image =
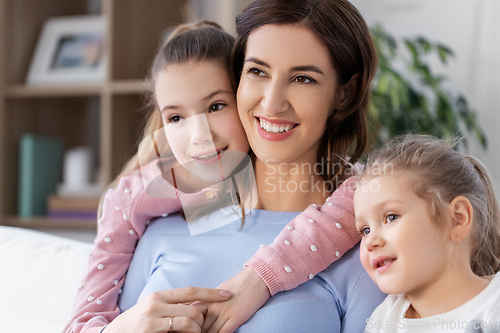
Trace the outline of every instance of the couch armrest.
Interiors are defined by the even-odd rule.
[[[0,226],[0,313],[2,318],[0,322],[0,332],[16,332],[20,333],[29,332],[61,332],[67,322],[76,293],[88,261],[88,256],[94,244],[74,240],[52,235],[42,232],[19,228]]]

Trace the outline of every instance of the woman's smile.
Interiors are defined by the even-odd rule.
[[[279,141],[283,140],[287,138],[293,134],[294,130],[299,124],[282,120],[269,120],[262,116],[260,117],[255,117],[258,123],[257,127],[262,138],[272,141]]]

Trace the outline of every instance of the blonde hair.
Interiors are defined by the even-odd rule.
[[[474,218],[471,233],[472,246],[470,262],[472,270],[478,276],[492,275],[500,270],[500,209],[488,173],[480,161],[470,156],[464,156],[455,150],[458,140],[448,142],[428,135],[408,135],[395,138],[381,148],[373,152],[369,155],[366,167],[360,174],[360,178],[383,174],[388,170],[405,172],[417,195],[429,203],[431,217],[438,223],[443,221],[444,206],[449,203],[457,196],[464,196],[469,200],[473,208]]]
[[[223,30],[221,26],[214,22],[204,21],[196,23],[188,23],[180,25],[173,31],[157,53],[153,61],[146,83],[149,88],[147,92],[148,101],[147,105],[149,109],[143,131],[138,143],[152,135],[156,131],[162,128],[163,124],[155,96],[154,91],[155,82],[159,73],[167,66],[171,64],[179,64],[191,61],[213,60],[220,61],[223,66],[229,70],[229,61],[235,38]],[[151,151],[138,151],[124,166],[117,177],[109,184],[107,188],[112,188],[116,187],[121,178],[140,168],[140,154],[150,155]],[[99,205],[98,216],[100,216],[102,211],[103,194]],[[153,150],[153,145],[148,149]]]

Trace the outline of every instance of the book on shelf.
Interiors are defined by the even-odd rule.
[[[96,197],[84,197],[80,198],[70,197],[61,197],[54,195],[48,196],[47,205],[47,215],[49,218],[80,219],[97,219],[97,212],[100,198]]]
[[[19,173],[18,206],[18,215],[23,218],[46,215],[46,200],[49,194],[54,192],[57,183],[61,180],[62,174],[62,158],[64,146],[64,142],[61,138],[36,135],[30,133],[22,135],[19,144]]]

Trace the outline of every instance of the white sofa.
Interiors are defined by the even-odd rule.
[[[88,261],[88,256],[92,248],[93,244],[52,235],[42,232],[19,228],[0,226],[0,333],[60,333],[64,327],[70,314],[72,304]]]

